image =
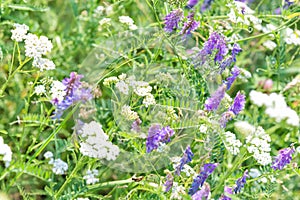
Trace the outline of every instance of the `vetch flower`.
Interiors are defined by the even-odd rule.
[[[240,91],[239,91],[236,96],[232,105],[229,109],[229,111],[231,111],[236,115],[237,115],[244,109],[245,103],[245,95],[241,94]]]
[[[186,35],[191,34],[191,32],[197,29],[200,23],[195,21],[194,18],[194,13],[192,12],[190,13],[189,14],[187,18],[188,18],[188,21],[184,23],[184,25],[181,32],[179,33],[182,34]]]
[[[204,164],[204,165],[201,169],[201,171],[199,175],[194,179],[190,189],[189,190],[189,194],[192,195],[193,195],[198,191],[199,187],[202,187],[204,183],[210,174],[212,174],[215,169],[218,165],[218,163],[207,163],[209,164]]]
[[[232,53],[232,57],[234,62],[236,62],[236,57],[242,50],[238,44],[236,42],[233,46]]]
[[[205,200],[210,199],[211,194],[210,191],[210,187],[208,183],[204,183],[203,187],[193,195],[192,196],[192,200]]]
[[[174,31],[173,30],[178,28],[178,25],[180,21],[181,21],[183,17],[183,13],[182,9],[178,9],[173,11],[164,17],[166,18],[164,19],[165,23],[165,27],[164,29],[165,31],[170,33]]]
[[[199,1],[200,0],[189,0],[187,3],[187,8],[191,8],[190,9],[194,7]]]
[[[246,170],[241,178],[239,178],[236,182],[236,187],[234,188],[234,192],[235,194],[239,193],[246,183],[246,178],[248,178],[248,170]]]
[[[173,185],[173,181],[174,179],[171,173],[169,173],[168,175],[167,173],[166,179],[167,179],[164,185],[165,187],[165,192],[167,192],[171,189]]]
[[[204,1],[201,7],[201,12],[203,12],[208,9],[210,8],[211,4],[213,1],[214,0],[204,0]]]
[[[282,149],[278,152],[280,153],[278,154],[273,162],[271,167],[275,170],[282,170],[285,166],[291,162],[292,158],[292,154],[296,152],[295,151],[294,147],[287,147],[289,148]]]
[[[210,98],[208,98],[205,102],[205,109],[209,111],[217,110],[221,101],[225,95],[225,91],[226,87],[225,85],[221,85]]]
[[[226,186],[224,188],[224,194],[222,194],[222,196],[218,199],[221,200],[231,200],[231,198],[225,195],[229,195],[227,194],[232,195],[233,193],[233,188]]]
[[[163,127],[161,129],[161,126],[157,124],[151,126],[148,131],[148,136],[146,142],[146,149],[147,153],[149,153],[160,146],[160,143],[166,143],[170,142],[170,138],[174,135],[174,130],[172,130],[169,126]]]
[[[190,146],[187,146],[187,147],[182,158],[181,157],[180,163],[176,168],[175,174],[179,176],[182,169],[183,169],[184,165],[190,162],[191,162],[192,158],[194,155],[192,151],[191,150]]]
[[[141,118],[137,118],[132,124],[131,127],[131,131],[136,132],[137,132],[137,133],[141,131],[141,127],[140,126],[142,122],[140,119]]]
[[[226,80],[227,90],[229,90],[231,86],[236,79],[237,77],[240,73],[240,69],[238,67],[234,66],[231,72],[232,76],[228,77]]]

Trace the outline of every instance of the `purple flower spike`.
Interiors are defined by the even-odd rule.
[[[237,115],[244,109],[245,103],[245,95],[241,94],[240,91],[239,91],[236,96],[234,100],[233,104],[229,109],[228,111],[232,111],[235,115]]]
[[[170,137],[174,135],[174,130],[172,130],[169,126],[161,128],[161,126],[159,125],[153,125],[149,128],[148,133],[148,135],[146,143],[146,149],[147,153],[149,153],[153,150],[158,148],[161,142],[162,143],[166,143],[170,142]]]
[[[233,46],[232,53],[232,57],[234,62],[236,62],[236,57],[241,51],[242,53],[242,50],[239,45],[235,43]]]
[[[231,200],[231,198],[225,195],[229,195],[227,194],[232,195],[233,193],[233,189],[231,187],[225,186],[224,189],[224,194],[222,194],[222,196],[218,199],[221,200]]]
[[[210,98],[208,98],[205,102],[205,109],[209,111],[217,110],[217,108],[218,108],[221,101],[225,95],[225,89],[226,89],[225,85],[221,85]]]
[[[233,112],[231,111],[227,111],[223,113],[220,119],[219,124],[220,122],[220,127],[223,128],[225,128],[228,121],[230,120],[235,116]]]
[[[192,12],[191,14],[190,12],[187,18],[188,18],[188,21],[184,23],[184,25],[181,32],[180,33],[180,34],[184,34],[187,35],[191,34],[191,32],[197,29],[200,23],[195,21],[194,18],[194,13]]]
[[[192,159],[194,155],[191,150],[190,146],[187,146],[187,147],[182,158],[181,157],[180,163],[176,168],[175,174],[179,176],[181,171],[182,170],[184,165],[190,162],[191,162]]]
[[[210,174],[212,174],[215,169],[218,165],[218,163],[207,163],[209,164],[205,164],[201,169],[201,171],[199,175],[194,179],[190,189],[189,190],[189,194],[192,195],[193,195],[198,191],[199,187],[202,187],[204,183]]]
[[[137,133],[141,131],[141,127],[140,126],[142,122],[139,118],[137,119],[132,123],[131,127],[131,131],[136,132],[137,132]]]
[[[173,179],[174,179],[172,175],[173,174],[169,174],[166,176],[166,180],[167,179],[165,184],[163,185],[166,187],[165,192],[167,192],[172,188],[173,184]]]
[[[282,170],[285,166],[291,162],[292,158],[292,154],[296,152],[295,151],[294,147],[289,147],[284,149],[283,149],[279,151],[279,153],[276,157],[271,167],[275,170]]]
[[[192,196],[192,200],[205,200],[209,199],[210,195],[210,188],[209,184],[205,183],[204,182],[204,186]]]
[[[165,31],[170,33],[173,32],[174,29],[178,28],[178,25],[181,20],[182,20],[183,16],[183,11],[180,9],[178,9],[173,11],[167,15],[166,16],[164,20],[165,20]]]
[[[67,97],[69,95],[73,95],[73,94],[81,85],[80,79],[83,78],[83,75],[79,75],[75,72],[71,72],[70,74],[70,78],[65,78],[62,82],[66,87],[66,93]]]
[[[235,194],[239,193],[246,183],[246,178],[248,178],[248,170],[246,170],[241,178],[239,178],[236,182],[236,187],[234,188],[234,192]]]
[[[214,0],[204,0],[204,1],[201,7],[201,12],[203,12],[208,9],[210,8],[211,4],[213,1]]]
[[[231,86],[236,79],[237,77],[240,73],[240,69],[238,67],[234,66],[231,72],[232,76],[231,76],[226,79],[227,89],[228,90],[229,90]]]
[[[189,0],[187,4],[187,7],[191,9],[192,8],[197,4],[199,0]]]

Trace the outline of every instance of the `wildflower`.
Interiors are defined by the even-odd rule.
[[[45,158],[47,159],[51,158],[49,159],[53,158],[53,153],[49,151],[47,151],[44,155]]]
[[[56,105],[63,101],[65,94],[66,96],[66,90],[65,92],[66,86],[64,84],[59,81],[53,81],[50,91],[52,99],[52,103]]]
[[[45,94],[46,90],[45,91],[45,86],[43,85],[37,85],[36,87],[35,85],[34,92],[35,94],[40,95]]]
[[[156,103],[154,96],[150,93],[148,94],[147,94],[143,100],[143,105],[144,103],[145,107],[149,107],[149,105],[155,105]]]
[[[91,170],[87,170],[86,175],[82,178],[86,180],[86,182],[88,185],[97,183],[98,181],[99,183],[99,178],[96,178],[96,175],[97,177],[99,173],[98,170],[95,169]]]
[[[3,139],[1,135],[0,137],[0,155],[3,155],[2,159],[5,163],[5,166],[6,168],[9,167],[10,163],[12,159],[12,152],[10,147],[6,144],[5,144]]]
[[[233,193],[233,188],[226,186],[224,188],[224,194],[222,194],[222,196],[218,199],[221,200],[231,200],[231,198],[225,195],[229,195],[227,194],[232,195]]]
[[[182,197],[185,193],[186,195],[185,188],[182,186],[178,186],[178,183],[177,182],[173,182],[172,192],[170,198],[173,199],[182,199]]]
[[[192,200],[205,200],[210,199],[211,194],[210,191],[210,187],[208,183],[204,183],[204,186],[192,196]]]
[[[128,95],[129,89],[128,85],[123,81],[118,81],[120,82],[116,83],[116,88],[122,93],[126,95]]]
[[[186,35],[191,34],[191,32],[197,29],[200,23],[195,21],[194,18],[194,13],[192,12],[191,14],[190,12],[187,18],[188,18],[188,21],[184,23],[184,25],[181,32],[180,33],[180,34],[184,34]]]
[[[85,123],[82,128],[82,135],[81,135],[84,140],[80,143],[80,151],[83,155],[94,158],[110,160],[115,160],[118,155],[120,151],[118,147],[119,146],[114,145],[108,140],[109,138],[104,132],[102,128],[102,125],[94,121],[93,121],[89,123]]]
[[[187,146],[187,147],[182,158],[181,157],[180,163],[176,168],[175,174],[177,174],[179,176],[182,169],[183,169],[184,165],[190,162],[191,162],[192,158],[194,155],[192,151],[191,150],[190,146]]]
[[[78,75],[77,73],[73,72],[70,73],[70,78],[65,78],[62,82],[66,87],[66,93],[67,97],[69,94],[70,96],[74,94],[77,89],[81,86],[81,81],[80,81],[83,77],[83,75]]]
[[[193,195],[198,191],[199,187],[202,187],[204,183],[210,174],[212,174],[215,169],[218,165],[217,163],[207,163],[209,164],[205,164],[201,169],[201,171],[200,173],[193,181],[191,188],[189,190],[189,194],[192,195]]]
[[[12,34],[11,39],[17,41],[15,42],[20,42],[24,40],[22,39],[25,39],[27,32],[29,29],[29,27],[27,25],[23,24],[19,24],[15,23],[14,25],[15,29],[11,30]]]
[[[149,94],[152,90],[152,88],[149,84],[149,83],[142,81],[134,81],[131,83],[133,88],[134,88],[134,92],[139,96],[143,97],[149,95]]]
[[[228,131],[224,133],[225,143],[226,148],[234,155],[237,155],[238,154],[240,150],[239,149],[242,145],[242,144],[239,139],[236,138],[235,134],[231,133],[233,132]]]
[[[292,154],[296,152],[295,151],[294,147],[287,147],[289,148],[282,149],[280,150],[278,155],[273,162],[271,167],[275,170],[282,170],[285,166],[291,162],[292,158]]]
[[[236,182],[236,187],[233,189],[235,194],[239,193],[246,183],[246,178],[248,178],[248,170],[246,170],[241,178],[239,178]]]
[[[130,106],[126,105],[124,105],[121,110],[121,115],[122,115],[128,120],[135,120],[139,118],[138,114],[134,111],[132,111]]]
[[[51,51],[53,47],[51,42],[47,37],[43,36],[41,36],[39,37],[33,34],[30,33],[26,35],[25,40],[25,54],[27,57],[34,58],[40,57],[43,55],[45,55]]]
[[[133,19],[128,16],[120,16],[119,19],[120,22],[124,24],[128,25],[130,30],[136,30],[137,28],[137,27],[134,23]]]
[[[35,67],[39,68],[40,71],[48,70],[52,70],[55,69],[55,65],[54,62],[48,59],[44,58],[37,57],[35,58],[34,59],[32,65]]]
[[[229,109],[229,111],[231,111],[236,115],[237,115],[244,109],[245,103],[245,95],[241,94],[240,91],[239,91],[236,96],[232,105]]]
[[[138,132],[140,132],[141,131],[141,127],[140,126],[142,122],[140,119],[141,118],[137,118],[132,124],[131,127],[131,131]]]
[[[52,169],[53,173],[58,174],[56,175],[61,175],[65,173],[68,169],[68,164],[60,159],[54,159],[52,165],[53,163],[53,167]]]
[[[108,86],[112,84],[114,84],[120,81],[119,80],[117,77],[113,76],[112,77],[106,78],[104,79],[103,84],[104,86]]]
[[[214,0],[204,0],[204,1],[201,7],[201,12],[203,12],[208,9],[210,8],[211,4],[213,1]]]
[[[174,135],[174,130],[172,130],[169,126],[163,127],[161,129],[161,126],[157,124],[151,126],[148,131],[148,135],[146,143],[146,149],[147,153],[149,153],[160,146],[159,143],[166,143],[170,142],[170,137]]]
[[[181,20],[182,20],[183,16],[183,11],[180,9],[179,9],[172,11],[172,12],[165,16],[165,27],[164,29],[165,31],[170,33],[174,31],[173,30],[178,28],[178,25]]]
[[[217,110],[217,108],[218,108],[221,101],[225,95],[225,85],[221,85],[210,98],[208,98],[205,102],[205,109],[209,111]]]
[[[104,18],[100,20],[99,23],[100,26],[104,26],[107,25],[108,26],[112,24],[110,24],[111,20],[110,18]]]
[[[198,0],[189,0],[187,3],[187,7],[191,9],[192,8],[200,1]]]
[[[263,45],[264,46],[268,49],[272,51],[273,50],[275,49],[277,45],[276,44],[276,43],[270,40],[268,40],[264,42]]]
[[[166,178],[167,179],[165,185],[164,183],[165,188],[165,192],[167,192],[172,188],[173,184],[173,179],[174,179],[171,173],[169,173]]]
[[[238,44],[236,42],[233,46],[232,53],[232,57],[234,62],[236,62],[236,57],[242,50]]]
[[[229,90],[231,86],[236,79],[237,77],[240,73],[240,69],[238,67],[234,66],[231,72],[232,76],[231,76],[226,79],[227,89],[228,90]]]

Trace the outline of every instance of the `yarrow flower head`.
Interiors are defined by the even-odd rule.
[[[289,148],[282,149],[278,152],[280,153],[278,154],[273,162],[271,167],[275,170],[282,170],[285,166],[291,162],[292,158],[292,154],[296,152],[295,151],[294,147],[287,147]]]
[[[40,56],[45,55],[48,53],[52,51],[53,46],[51,42],[47,37],[43,36],[37,37],[39,36],[29,33],[28,33],[25,38],[25,55],[28,57],[33,58],[42,57]]]
[[[235,194],[239,193],[246,183],[246,178],[250,177],[248,175],[248,170],[246,170],[241,178],[239,178],[236,182],[236,187],[234,188],[234,192]]]
[[[192,200],[206,200],[210,199],[211,194],[210,191],[210,187],[208,183],[204,183],[203,187],[193,195],[192,196]]]
[[[221,101],[224,97],[225,95],[225,91],[226,87],[225,85],[221,85],[215,92],[212,96],[205,101],[205,109],[209,111],[217,110]]]
[[[86,180],[86,182],[88,185],[97,183],[98,181],[99,183],[99,178],[97,178],[95,177],[99,175],[99,174],[98,170],[95,169],[91,170],[87,170],[86,175],[82,178]]]
[[[190,189],[189,190],[189,194],[192,195],[193,195],[198,191],[199,187],[202,187],[204,183],[210,174],[212,174],[215,169],[218,165],[218,163],[207,163],[209,164],[205,164],[201,169],[201,171],[199,175],[194,179]]]
[[[58,174],[56,175],[61,175],[65,173],[68,169],[68,164],[62,160],[60,159],[54,159],[56,160],[51,160],[53,161],[49,163],[53,164],[53,168],[52,169],[53,173]]]
[[[165,29],[164,29],[165,31],[170,33],[173,32],[174,29],[178,28],[178,25],[180,21],[181,21],[183,17],[183,13],[182,9],[178,9],[173,11],[167,15],[166,16],[164,20],[165,20]]]
[[[24,40],[26,36],[27,32],[29,29],[29,27],[27,25],[23,24],[19,24],[15,23],[14,25],[15,29],[11,30],[12,34],[11,39],[17,41],[15,42],[20,42]]]
[[[169,127],[170,126],[162,127],[161,129],[161,126],[157,124],[151,126],[148,131],[148,135],[146,143],[146,149],[147,153],[149,153],[154,150],[158,148],[160,145],[160,143],[166,143],[170,142],[170,138],[174,135],[174,130]]]
[[[9,167],[10,163],[12,159],[12,152],[10,147],[6,144],[5,144],[3,139],[0,135],[0,155],[4,155],[3,156],[2,160],[5,162],[5,167]]]
[[[187,147],[182,158],[181,157],[180,163],[176,168],[175,174],[177,174],[179,176],[182,169],[183,169],[184,165],[190,162],[191,162],[192,159],[194,155],[192,151],[191,150],[190,146],[187,146]]]

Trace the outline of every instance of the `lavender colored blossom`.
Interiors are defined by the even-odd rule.
[[[137,133],[141,131],[141,127],[140,126],[142,122],[138,117],[132,124],[131,127],[131,131],[137,132]]]
[[[187,147],[182,158],[181,157],[180,163],[176,168],[175,175],[176,173],[179,177],[181,170],[182,170],[184,165],[190,162],[191,162],[192,158],[194,155],[192,151],[191,150],[190,146],[187,146]]]
[[[178,25],[181,20],[182,20],[183,16],[183,11],[180,9],[178,9],[173,11],[167,15],[166,16],[164,20],[165,20],[165,31],[170,33],[173,32],[174,29],[178,28]]]
[[[240,73],[240,69],[238,67],[234,66],[231,72],[232,76],[231,76],[226,79],[227,89],[228,90],[229,90],[231,86],[236,79],[237,77]]]
[[[209,184],[205,183],[204,182],[204,186],[200,189],[202,190],[197,191],[193,196],[192,194],[192,200],[205,200],[209,199],[210,195],[210,188]]]
[[[201,171],[199,175],[194,179],[190,189],[188,193],[191,195],[193,195],[198,191],[199,187],[202,187],[204,183],[210,174],[212,174],[212,173],[218,165],[218,163],[207,163],[209,164],[205,164],[201,169]]]
[[[201,12],[203,12],[208,9],[210,8],[211,4],[213,1],[214,0],[204,0],[204,1],[201,7]]]
[[[245,103],[245,95],[241,94],[240,91],[239,91],[236,96],[232,105],[229,109],[229,111],[231,111],[236,115],[237,115],[244,109]]]
[[[192,12],[191,14],[190,12],[187,18],[188,18],[188,21],[184,23],[184,25],[181,32],[180,33],[180,34],[184,34],[187,35],[191,34],[191,32],[197,29],[200,23],[195,21],[194,18],[194,13]]]
[[[67,97],[69,95],[73,95],[74,92],[80,87],[82,83],[80,81],[81,78],[83,78],[83,75],[79,75],[75,72],[71,72],[70,74],[70,78],[65,78],[62,82],[66,87],[66,93]]]
[[[227,67],[231,66],[232,62],[233,64],[233,58],[231,57],[226,58],[224,61],[221,62],[220,67],[220,75]]]
[[[234,192],[235,194],[239,193],[246,183],[246,178],[248,178],[248,170],[246,170],[241,178],[239,178],[236,182],[236,187],[234,188]]]
[[[292,158],[292,154],[296,152],[295,151],[294,147],[289,147],[284,149],[283,149],[279,151],[279,153],[276,157],[271,167],[275,170],[282,170],[285,166],[291,162]]]
[[[242,53],[242,50],[238,44],[236,42],[233,46],[232,53],[232,58],[235,63],[236,61],[236,57],[241,51]]]
[[[166,181],[164,185],[166,187],[165,192],[167,192],[171,189],[173,185],[173,181],[174,179],[172,175],[173,174],[168,174],[166,177],[167,180]]]
[[[191,9],[192,8],[200,1],[198,0],[189,0],[187,4],[187,7]]]
[[[221,85],[210,98],[208,98],[205,102],[205,109],[209,111],[216,110],[218,109],[216,108],[218,108],[221,101],[225,95],[225,89],[226,89],[225,85]]]
[[[222,194],[222,196],[218,199],[221,200],[231,200],[231,198],[225,195],[231,194],[230,195],[234,194],[233,193],[233,189],[231,187],[225,186],[224,189],[224,194]]]
[[[158,148],[160,144],[158,143],[166,143],[170,142],[170,137],[174,135],[174,130],[172,130],[169,126],[161,128],[161,126],[159,125],[153,125],[149,128],[148,133],[148,135],[146,143],[146,149],[147,153],[149,153],[155,149],[157,149]]]
[[[223,113],[220,119],[219,123],[221,128],[225,128],[228,121],[232,119],[234,117],[234,113],[231,111],[227,111]]]

